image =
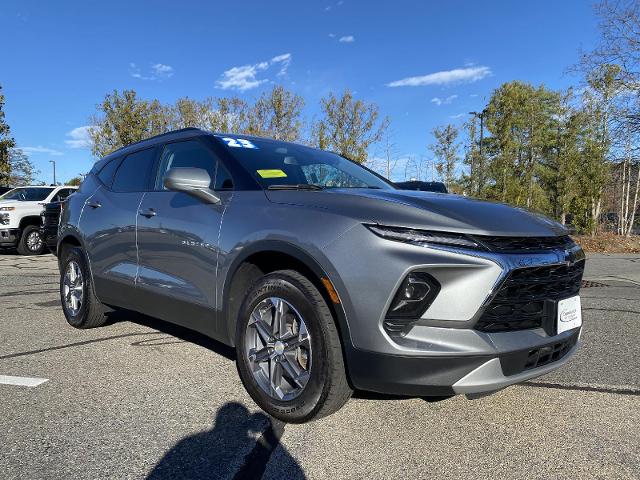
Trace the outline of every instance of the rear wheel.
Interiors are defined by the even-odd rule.
[[[352,392],[347,380],[340,341],[333,317],[322,295],[308,279],[295,271],[285,270],[268,274],[256,283],[247,294],[240,312],[236,330],[236,346],[238,370],[244,385],[251,396],[261,408],[274,417],[287,422],[300,423],[326,416],[336,411],[346,403]]]
[[[34,225],[28,225],[23,229],[17,248],[18,253],[22,255],[39,255],[43,253],[45,249],[45,244],[38,226]]]
[[[95,295],[87,261],[83,251],[76,246],[63,249],[61,261],[60,294],[63,310],[68,323],[74,327],[83,329],[102,326],[107,320],[105,309]]]

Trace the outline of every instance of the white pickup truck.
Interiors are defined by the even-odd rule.
[[[70,194],[74,193],[77,187],[63,186],[27,186],[14,188],[0,197],[0,247],[16,247],[19,253],[23,255],[38,255],[44,251],[45,245],[40,232],[41,214],[44,204],[59,201],[64,201]]]

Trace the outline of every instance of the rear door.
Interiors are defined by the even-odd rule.
[[[114,160],[105,166],[98,176],[103,184],[85,203],[79,226],[85,236],[84,240],[92,271],[97,296],[103,302],[125,307],[134,308],[134,290],[137,267],[136,232],[137,211],[145,192],[149,187],[156,149],[152,147],[128,155],[123,159]]]
[[[228,172],[208,144],[197,138],[167,144],[163,147],[159,160],[153,191],[146,194],[139,208],[137,225],[139,264],[137,281],[138,301],[144,302],[144,311],[163,319],[174,322],[216,337],[217,329],[215,314],[216,275],[218,256],[218,238],[223,214],[232,197],[233,182]],[[206,169],[212,180],[211,188],[215,189],[222,200],[220,204],[208,204],[185,193],[166,190],[163,185],[163,177],[169,169],[177,167],[192,167]]]

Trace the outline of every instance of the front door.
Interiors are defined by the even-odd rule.
[[[216,302],[216,276],[218,256],[218,240],[223,214],[232,197],[232,187],[230,176],[209,147],[197,138],[165,145],[158,164],[154,191],[146,193],[139,208],[137,228],[139,265],[137,280],[138,300],[144,303],[144,311],[163,319],[180,324],[214,337],[218,337],[218,328],[215,316]],[[222,200],[218,205],[208,204],[185,193],[166,190],[163,186],[163,178],[168,170],[177,167],[193,167],[207,170],[212,180],[211,188],[215,189]]]

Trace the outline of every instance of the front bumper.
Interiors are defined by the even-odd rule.
[[[580,329],[556,334],[557,301],[579,294],[579,278],[570,288],[548,295],[519,282],[523,279],[516,272],[539,269],[544,270],[577,264],[585,258],[579,246],[518,253],[499,253],[440,246],[420,246],[387,240],[374,236],[363,228],[350,229],[324,251],[337,272],[335,277],[348,326],[347,367],[354,388],[392,394],[427,396],[444,396],[459,393],[471,395],[494,391],[543,374],[560,367],[569,360],[577,348]],[[386,317],[395,296],[407,275],[414,272],[423,272],[434,278],[440,286],[438,295],[419,318],[410,318],[404,323]],[[544,296],[540,322],[513,328],[488,328],[480,323],[486,310],[494,313],[494,300],[498,299],[504,285],[517,302],[529,302],[528,297]],[[539,354],[557,345],[562,349],[561,357],[551,350],[551,361],[527,365],[530,355]],[[525,313],[538,315],[539,311],[532,312],[528,309],[501,312],[502,318],[519,318]],[[362,245],[357,255],[353,255],[352,245]],[[541,286],[544,282],[534,279],[531,284]]]
[[[20,229],[0,229],[0,247],[15,247],[18,243],[20,236]]]
[[[580,329],[575,329],[553,337],[549,337],[546,342],[531,348],[481,355],[402,356],[363,351],[353,351],[349,364],[352,380],[355,388],[387,394],[419,396],[448,396],[458,394],[474,395],[491,393],[512,385],[549,373],[567,363],[578,349]]]

